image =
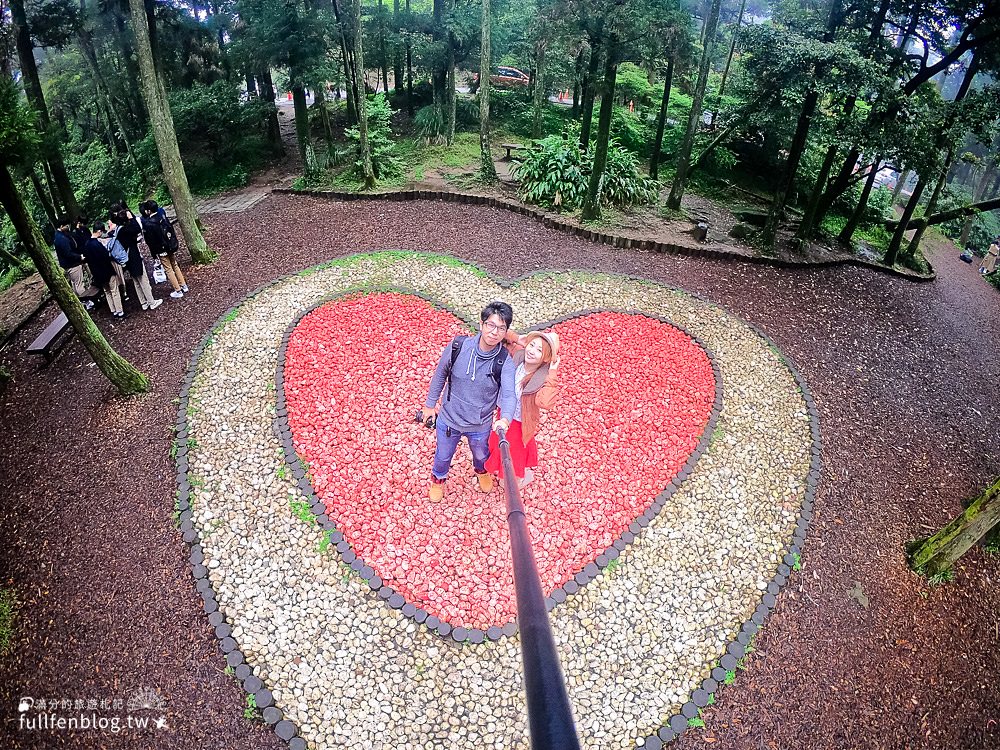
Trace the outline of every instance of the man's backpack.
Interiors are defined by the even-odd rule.
[[[123,266],[127,264],[128,260],[128,252],[117,238],[118,232],[117,227],[107,242],[107,247],[109,254],[114,261]]]
[[[459,335],[454,338],[451,343],[451,354],[449,364],[445,375],[448,382],[446,400],[450,400],[451,390],[451,374],[459,355],[464,342],[470,337],[466,335]],[[500,387],[502,370],[509,354],[506,348],[501,345],[501,350],[493,360],[491,370],[488,376],[496,382],[498,388]]]

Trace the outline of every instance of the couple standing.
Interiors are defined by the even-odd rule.
[[[515,473],[522,487],[532,480],[532,468],[538,465],[537,447],[534,439],[539,427],[540,411],[551,409],[557,399],[558,337],[554,332],[532,332],[520,337],[510,329],[513,317],[512,306],[503,302],[492,302],[481,311],[480,332],[474,336],[458,336],[442,351],[420,419],[427,420],[436,415],[436,444],[429,497],[434,503],[443,499],[446,480],[454,454],[462,437],[468,439],[480,491],[489,492],[493,489],[493,475],[502,473],[496,429],[506,429]]]

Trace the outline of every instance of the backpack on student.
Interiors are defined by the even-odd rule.
[[[169,219],[162,208],[159,208],[154,215],[162,233],[163,239],[163,246],[170,253],[175,252],[179,247],[179,241],[176,233]]]
[[[125,266],[128,261],[128,252],[117,238],[118,228],[116,228],[107,243],[107,249],[112,259],[120,265]]]
[[[451,343],[451,354],[449,364],[445,374],[448,383],[446,396],[446,400],[450,400],[451,390],[451,373],[458,358],[464,342],[471,337],[463,334],[454,338]],[[501,349],[497,356],[494,358],[489,376],[495,381],[498,387],[500,386],[502,369],[510,353],[501,345]]]

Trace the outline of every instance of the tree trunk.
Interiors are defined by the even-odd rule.
[[[273,153],[284,156],[285,150],[281,135],[275,98],[275,91],[269,64],[265,65],[259,72],[257,77],[260,84],[260,98],[267,102],[269,109],[267,124],[267,137]]]
[[[81,214],[65,166],[59,145],[60,137],[54,132],[45,101],[33,52],[33,45],[26,17],[24,0],[11,0],[10,5],[11,17],[14,27],[16,46],[21,69],[23,85],[28,101],[36,113],[43,138],[43,147],[46,161],[49,163],[61,201],[70,219],[74,219]]]
[[[28,254],[61,310],[65,313],[77,336],[97,365],[122,395],[129,395],[144,392],[149,389],[149,380],[114,350],[94,323],[73,291],[67,278],[46,245],[37,226],[31,218],[18,192],[6,165],[0,162],[0,200]]]
[[[364,189],[369,190],[375,187],[375,180],[368,137],[367,97],[365,96],[358,102],[358,122],[360,151]],[[354,51],[355,75],[359,82],[363,82],[364,64],[362,33],[360,33],[361,19],[361,9],[360,0],[352,0],[353,16],[357,24],[357,30],[354,36]]]
[[[582,79],[584,72],[583,62],[584,52],[582,45],[576,57],[574,71],[574,82],[572,96],[571,118],[575,119],[579,116],[581,87]]]
[[[828,148],[811,194],[810,199],[796,235],[799,242],[806,245],[812,238],[815,232],[815,228],[820,222],[823,216],[819,212],[820,203],[825,192],[825,188],[838,151],[837,145],[831,143]],[[870,176],[876,173],[878,169],[873,169]]]
[[[899,175],[892,194],[891,202],[891,206],[895,206],[902,191],[909,179],[911,170],[905,168]]]
[[[904,229],[912,229],[921,225],[932,226],[945,222],[982,212],[1000,209],[1000,197],[995,197],[987,200],[941,212],[928,217],[923,217],[919,219],[908,219]],[[901,226],[902,217],[899,222],[894,220],[886,222],[887,226]]]
[[[354,45],[354,40],[352,34],[358,33],[354,31],[350,34],[345,31],[345,21],[340,10],[338,0],[331,0],[337,24],[339,40],[341,47],[345,80],[348,123],[358,123],[357,108],[358,102],[362,100],[362,96],[359,96],[359,87],[353,58],[351,52]],[[364,93],[362,84],[362,95]],[[363,70],[361,75],[363,80]]]
[[[247,70],[246,75],[246,83],[248,95],[251,97],[258,97],[258,92],[257,85],[255,77],[253,73]]]
[[[875,180],[881,166],[882,158],[880,154],[875,159],[871,170],[867,178],[857,205],[848,221],[843,228],[838,236],[838,240],[845,244],[849,244],[852,240],[856,230],[864,216],[870,195],[873,189]]]
[[[904,209],[902,216],[891,240],[883,259],[884,265],[893,266],[896,262],[899,250],[910,220],[914,213],[926,186],[926,180],[921,177]]]
[[[818,100],[818,92],[812,89],[805,98],[790,148],[783,175],[774,196],[767,220],[761,234],[761,245],[770,248],[774,246],[780,222],[783,216],[788,196],[793,186],[799,163],[806,147],[809,128]]]
[[[449,31],[447,35],[447,94],[446,142],[448,146],[453,146],[456,125],[457,107],[456,74],[456,40],[453,34]],[[449,11],[454,11],[454,0],[449,1]]]
[[[492,155],[490,137],[490,99],[491,83],[490,79],[491,65],[491,5],[490,0],[482,0],[481,45],[479,98],[480,102],[480,135],[481,157],[480,179],[487,184],[496,184],[498,178]]]
[[[667,61],[667,67],[665,75],[663,94],[657,121],[657,127],[653,150],[650,159],[649,171],[651,178],[658,179],[658,166],[661,153],[670,96],[674,66],[674,60],[671,56]]]
[[[707,84],[713,46],[721,8],[721,0],[713,0],[705,32],[705,43],[699,69],[699,74],[687,129],[678,157],[675,175],[667,201],[668,208],[679,210],[685,188],[692,151],[702,115],[702,107]]]
[[[410,33],[407,33],[406,42],[406,66],[407,88],[407,113],[412,118],[414,114],[413,89],[412,41]],[[405,6],[408,20],[410,17],[411,8],[410,5],[410,0],[406,0]]]
[[[997,163],[998,155],[995,150],[1000,148],[1000,135],[993,140],[993,150],[987,158],[982,176],[977,180],[973,190],[973,203],[979,202],[985,194],[986,188],[994,178],[994,175],[997,170]],[[960,247],[965,248],[968,243],[969,236],[974,221],[974,217],[969,217],[964,223],[959,242]]]
[[[599,118],[599,126],[595,148],[593,166],[581,211],[581,220],[595,220],[601,218],[601,195],[609,145],[611,120],[614,106],[614,98],[617,70],[617,38],[613,32],[609,37],[607,45],[601,106]]]
[[[911,568],[929,577],[951,569],[962,556],[987,533],[1000,523],[1000,480],[997,480],[973,500],[966,509],[935,534],[908,546],[907,555]]]
[[[383,9],[383,0],[378,0],[378,41],[381,66],[383,92],[388,96],[388,66],[389,64],[386,40],[385,17]]]
[[[35,270],[34,266],[30,260],[15,255],[2,246],[0,246],[0,257],[9,267],[17,270],[21,277],[26,277],[32,274]]]
[[[326,105],[325,92],[324,94],[325,83],[321,82],[315,87],[314,104],[319,111],[321,125],[326,143],[328,147],[332,147],[334,143],[332,128],[329,111]]]
[[[589,147],[595,97],[596,93],[596,81],[599,68],[602,49],[602,40],[599,36],[591,39],[591,51],[587,74],[582,89],[582,110],[580,144],[585,152]],[[603,35],[603,29],[599,32]]]
[[[185,241],[193,261],[198,264],[211,262],[217,256],[208,246],[202,234],[201,223],[190,190],[179,150],[172,117],[164,85],[154,66],[143,0],[129,0],[133,29],[135,36],[141,74],[141,83],[165,180],[172,199]]]
[[[84,58],[87,62],[99,97],[101,99],[103,108],[114,122],[118,132],[118,136],[123,143],[129,160],[138,173],[140,172],[138,162],[135,158],[128,132],[117,108],[112,102],[109,89],[99,63],[90,32],[81,20],[77,30],[78,45]]]
[[[47,189],[47,194],[54,211],[57,217],[65,213],[65,208],[60,202],[60,197],[55,187],[55,184],[49,164],[44,159],[41,163],[43,173],[45,180],[43,184]]]
[[[311,145],[307,101],[304,87],[300,83],[292,86],[291,90],[293,101],[294,120],[296,135],[296,140],[299,156],[304,170],[308,170],[307,157],[307,147]]]
[[[935,187],[926,205],[924,213],[926,218],[933,215],[938,200],[948,180],[948,176],[954,157],[955,149],[953,145],[949,150]],[[908,257],[915,257],[922,236],[928,226],[926,221],[920,221],[917,226],[904,254]]]
[[[400,92],[404,78],[403,69],[403,58],[400,35],[400,0],[394,0],[393,17],[393,25],[395,32],[393,47],[393,72],[394,76],[393,89],[396,94]]]
[[[53,228],[58,226],[58,218],[57,213],[49,198],[46,194],[45,188],[34,169],[29,170],[29,177],[46,217]]]
[[[542,117],[545,100],[544,67],[547,42],[544,38],[535,42],[535,77],[533,93],[533,109],[532,138],[539,140],[542,136]]]
[[[738,43],[739,34],[746,5],[746,0],[741,0],[741,4],[734,30],[733,31],[733,37],[727,59],[721,79],[718,97],[718,104],[712,114],[711,124],[714,126],[716,116],[720,108],[726,86],[731,65],[734,55],[735,49]]]

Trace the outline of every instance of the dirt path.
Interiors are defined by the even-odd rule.
[[[585,242],[500,210],[428,202],[336,202],[272,195],[247,213],[208,216],[208,240],[222,252],[217,264],[190,272],[192,295],[113,325],[101,314],[97,320],[117,348],[154,378],[154,392],[143,398],[120,403],[75,341],[46,369],[21,357],[8,361],[16,380],[3,396],[0,438],[0,484],[9,489],[0,502],[0,581],[19,592],[21,629],[14,654],[0,665],[1,747],[278,748],[273,734],[242,719],[242,693],[228,675],[189,571],[186,549],[171,521],[175,476],[169,454],[175,399],[191,349],[218,316],[251,289],[281,274],[342,254],[386,248],[434,249],[474,261],[509,278],[540,267],[587,268],[638,274],[696,291],[762,327],[800,367],[817,400],[824,438],[824,470],[801,570],[792,580],[737,681],[705,714],[707,730],[687,734],[676,747],[845,749],[900,748],[979,750],[1000,746],[1000,650],[997,643],[1000,579],[997,562],[975,551],[960,564],[954,585],[930,589],[904,568],[901,544],[943,523],[965,497],[1000,470],[1000,405],[990,384],[1000,382],[1000,338],[981,333],[1000,319],[1000,296],[948,249],[930,251],[941,278],[931,284],[917,284],[856,268],[797,270],[626,251]],[[20,695],[126,698],[141,685],[157,689],[167,698],[172,728],[154,738],[80,733],[76,736],[17,732],[12,707]],[[14,339],[17,351],[37,332],[37,320]]]

